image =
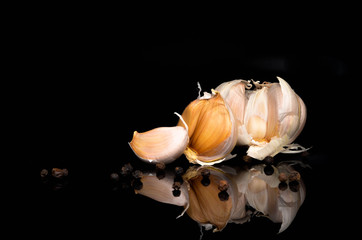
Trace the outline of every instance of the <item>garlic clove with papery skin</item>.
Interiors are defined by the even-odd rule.
[[[255,159],[262,160],[268,156],[274,156],[280,152],[283,152],[285,146],[293,142],[301,132],[306,122],[306,106],[302,100],[293,90],[286,81],[277,76],[279,83],[261,83],[253,81],[255,89],[250,90],[251,86],[250,81],[240,80],[235,80],[223,83],[216,88],[220,93],[230,107],[237,123],[238,135],[238,145],[245,145],[249,146],[247,154]]]
[[[248,99],[248,93],[247,89],[249,89],[253,86],[248,81],[242,80],[232,80],[234,81],[225,82],[219,85],[215,90],[219,92],[231,109],[237,124],[238,137],[237,142],[238,145],[250,145],[251,138],[247,132],[244,123],[244,116]]]
[[[303,129],[306,119],[306,106],[302,100],[293,90],[286,81],[279,77],[278,76],[279,83],[276,83],[261,85],[261,88],[250,94],[244,119],[247,131],[252,138],[251,144],[247,152],[248,155],[254,158],[261,160],[268,156],[274,156],[283,150],[283,146],[287,145],[293,142]]]
[[[212,90],[212,94],[206,93],[189,104],[182,113],[182,118],[184,122],[180,120],[177,126],[183,126],[188,125],[188,133],[190,140],[188,145],[184,153],[189,161],[192,163],[197,163],[202,165],[207,164],[214,164],[218,162],[226,160],[236,144],[237,138],[237,130],[235,121],[231,110],[222,97],[219,92]]]
[[[137,156],[142,160],[147,162],[154,163],[162,162],[166,164],[171,162],[175,160],[183,154],[189,141],[188,133],[186,124],[186,128],[178,126],[170,127],[159,127],[143,133],[139,133],[135,130],[132,141],[129,144],[132,149]],[[176,113],[179,117],[182,117]]]

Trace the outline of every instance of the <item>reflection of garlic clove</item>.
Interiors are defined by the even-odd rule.
[[[300,207],[303,203],[306,195],[306,189],[304,184],[299,174],[299,178],[298,180],[299,184],[299,188],[297,192],[291,191],[290,187],[284,191],[279,191],[280,194],[278,200],[278,207],[281,217],[275,219],[271,218],[272,221],[277,222],[282,222],[279,232],[280,233],[287,229],[294,219]],[[286,164],[282,164],[278,166],[279,171],[285,173],[290,176],[290,175],[295,173],[295,171],[290,165]]]
[[[283,164],[278,166],[274,174],[270,176],[266,176],[262,171],[263,165],[258,165],[236,179],[239,191],[245,192],[245,196],[248,204],[266,216],[272,221],[276,223],[281,223],[279,233],[284,231],[291,224],[304,200],[305,196],[305,187],[301,179],[299,179],[300,186],[297,192],[294,192],[289,189],[281,191],[278,187],[278,182],[280,182],[279,173],[287,176],[291,174],[294,170],[289,164]]]
[[[235,146],[237,139],[237,130],[233,115],[230,109],[222,97],[218,92],[213,90],[211,94],[205,93],[204,97],[200,97],[188,105],[183,112],[182,117],[188,126],[188,132],[190,139],[189,143],[184,153],[190,162],[202,164],[213,164],[225,160]],[[180,126],[184,126],[184,123],[180,120],[178,124]]]
[[[142,189],[136,191],[136,193],[143,195],[160,202],[184,207],[185,209],[180,216],[182,216],[184,212],[188,209],[189,202],[189,198],[188,191],[186,184],[182,184],[180,188],[180,196],[175,197],[172,192],[172,187],[174,183],[174,174],[167,172],[164,178],[160,180],[155,172],[144,174],[141,180],[143,184]]]
[[[239,193],[236,185],[231,176],[236,172],[227,173],[228,169],[209,167],[200,167],[198,168],[190,168],[184,176],[184,179],[189,183],[189,195],[190,205],[186,212],[192,219],[205,226],[210,224],[216,227],[213,231],[220,231],[230,222],[242,223],[247,221],[249,217],[246,213],[245,207],[246,201],[243,193]],[[221,190],[220,188],[220,184],[228,185],[227,190],[223,189],[230,196],[226,199],[221,199],[219,194]],[[203,183],[202,185],[203,173],[206,169],[210,175],[208,175],[210,182],[206,187]]]
[[[160,162],[168,163],[173,161],[182,155],[187,145],[189,140],[188,136],[187,129],[179,126],[173,127],[160,127],[143,133],[139,133],[135,130],[132,141],[129,144],[136,155],[142,160],[155,163]]]
[[[263,179],[259,177],[260,171],[259,174],[251,174],[253,175],[248,184],[245,195],[248,203],[249,204],[258,211],[268,216],[277,214],[278,212],[277,200],[278,200],[279,189],[276,187],[271,187],[268,182]]]

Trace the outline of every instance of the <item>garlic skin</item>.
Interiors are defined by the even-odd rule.
[[[188,133],[190,140],[188,145],[184,153],[188,160],[192,163],[197,163],[202,165],[209,164],[214,164],[228,159],[228,156],[235,146],[237,139],[237,130],[235,120],[231,110],[222,97],[219,92],[212,90],[212,94],[205,93],[203,97],[199,97],[188,105],[182,113],[182,118],[184,122],[180,120],[177,125],[184,127],[186,123],[188,126]]]
[[[175,160],[181,156],[185,150],[188,144],[189,140],[187,129],[187,127],[173,126],[175,127],[159,127],[143,133],[139,133],[135,130],[132,141],[129,144],[131,148],[138,157],[142,160],[151,163],[155,163],[162,162],[166,164],[171,162]]]
[[[279,83],[263,83],[253,82],[256,87],[256,90],[250,90],[250,83],[244,80],[236,80],[221,84],[216,89],[218,90],[232,110],[238,125],[238,145],[245,145],[249,146],[247,155],[256,159],[261,160],[268,156],[274,156],[284,150],[283,147],[293,142],[301,132],[305,124],[307,113],[306,106],[302,100],[293,90],[286,81],[277,76]]]

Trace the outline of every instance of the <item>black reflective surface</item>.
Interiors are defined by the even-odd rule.
[[[208,91],[223,82],[239,78],[274,82],[277,76],[283,77],[304,101],[309,112],[304,130],[295,142],[312,149],[307,154],[287,155],[278,154],[275,158],[276,163],[295,160],[303,164],[296,165],[306,188],[305,198],[290,226],[278,235],[280,224],[254,214],[249,221],[242,224],[228,224],[221,232],[203,231],[203,239],[250,238],[274,238],[287,239],[312,236],[321,237],[331,233],[342,232],[345,228],[337,221],[345,210],[340,192],[345,182],[336,177],[344,168],[340,163],[339,151],[332,143],[338,131],[338,120],[345,112],[341,108],[335,113],[340,98],[336,96],[334,83],[343,84],[351,81],[353,46],[335,44],[330,47],[325,44],[329,38],[300,38],[295,34],[282,42],[276,39],[247,38],[240,34],[169,34],[149,31],[127,37],[119,37],[107,31],[99,41],[93,41],[84,34],[78,33],[71,35],[65,30],[64,37],[74,36],[74,41],[52,40],[42,44],[34,40],[32,44],[37,50],[26,50],[37,57],[28,67],[27,74],[32,80],[19,85],[24,98],[20,110],[23,147],[21,151],[25,157],[25,165],[14,180],[16,187],[12,188],[13,195],[19,196],[12,203],[12,215],[7,219],[13,233],[42,238],[82,238],[96,237],[104,239],[118,238],[125,239],[200,239],[200,226],[186,214],[176,219],[185,208],[159,202],[134,192],[134,188],[142,188],[142,180],[130,182],[119,174],[123,165],[130,163],[134,169],[144,172],[154,171],[155,167],[141,162],[133,153],[128,144],[135,130],[142,132],[160,126],[174,126],[178,120],[172,112],[181,112],[198,94],[197,81],[201,84],[203,91]],[[244,167],[248,165],[241,159],[245,154],[245,148],[236,147],[233,152],[239,155],[234,159],[215,166]],[[172,171],[177,167],[182,167],[186,172],[191,166],[183,156],[166,167]],[[67,176],[60,177],[52,176],[53,168],[67,169]],[[29,33],[36,39],[41,37],[42,27]],[[63,46],[57,49],[54,44]]]

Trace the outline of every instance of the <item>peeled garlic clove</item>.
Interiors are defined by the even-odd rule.
[[[192,102],[186,107],[182,115],[182,117],[185,123],[180,120],[178,124],[180,126],[188,125],[188,132],[190,139],[189,143],[184,153],[190,162],[202,164],[211,164],[225,160],[235,146],[237,139],[237,130],[233,114],[219,92],[213,90],[211,94],[206,94]]]
[[[132,141],[129,144],[132,149],[137,156],[142,160],[153,163],[162,162],[167,164],[175,160],[182,155],[189,141],[188,132],[184,127],[178,126],[173,127],[160,127],[143,133],[139,133],[135,130]]]
[[[268,103],[267,88],[263,88],[254,92],[249,98],[247,106],[247,111],[245,114],[245,123],[246,129],[249,134],[254,141],[259,142],[264,142],[268,141],[266,134],[268,125]]]
[[[279,190],[277,186],[273,186],[268,182],[270,181],[273,183],[275,182],[270,180],[275,177],[277,181],[277,176],[271,175],[273,176],[267,176],[259,170],[253,169],[251,171],[249,182],[248,182],[245,194],[248,204],[257,210],[265,215],[273,215],[278,214],[278,207],[277,202],[278,200]]]

